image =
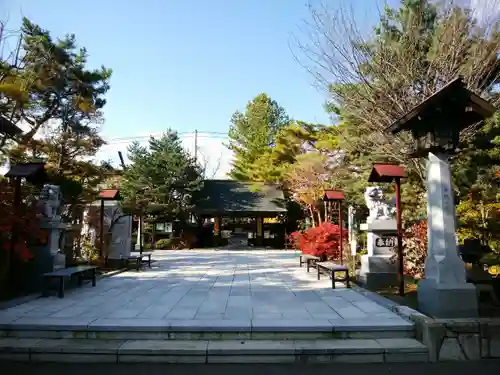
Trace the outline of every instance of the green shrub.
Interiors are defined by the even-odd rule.
[[[172,247],[172,240],[170,239],[161,239],[155,242],[157,243],[155,245],[156,249],[171,249]]]

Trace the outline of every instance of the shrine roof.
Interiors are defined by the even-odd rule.
[[[11,166],[9,170],[5,175],[5,177],[30,177],[41,173],[45,173],[45,163],[23,163],[19,164],[15,164]]]
[[[343,192],[338,190],[325,190],[324,195],[324,200],[344,200],[345,198],[345,196]]]
[[[103,189],[105,190],[101,190],[98,195],[98,198],[102,200],[118,200],[120,199],[119,190],[115,189]]]
[[[403,167],[399,165],[393,164],[384,164],[380,163],[378,164],[374,164],[368,180],[368,182],[385,182],[390,183],[396,178],[406,178],[406,173]]]

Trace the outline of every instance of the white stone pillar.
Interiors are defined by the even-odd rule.
[[[435,317],[444,318],[474,317],[478,315],[478,307],[475,286],[466,282],[466,272],[465,265],[458,253],[456,238],[456,215],[450,167],[446,156],[441,154],[437,155],[430,153],[427,165],[428,233],[428,252],[425,264],[425,278],[418,283],[418,304],[421,311]]]
[[[135,245],[135,250],[140,250],[140,245],[142,240],[141,235],[142,230],[141,225],[142,221],[139,217],[138,223],[137,236],[136,244]]]
[[[350,245],[351,249],[351,252],[352,256],[355,256],[357,251],[357,238],[355,228],[354,218],[355,210],[353,206],[349,206],[348,209],[348,241]]]

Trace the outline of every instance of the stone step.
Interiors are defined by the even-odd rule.
[[[429,358],[427,348],[415,339],[408,338],[386,339],[372,339],[290,340],[286,341],[268,340],[124,340],[57,339],[0,338],[0,359],[7,359],[13,361],[54,362],[70,362],[81,363],[98,362],[121,363],[146,363],[151,362],[174,363],[327,363],[331,362],[368,363],[397,362],[427,362]]]
[[[87,324],[74,319],[67,320],[61,319],[23,318],[1,327],[0,336],[24,338],[51,338],[66,339],[70,338],[91,339],[148,340],[285,340],[354,339],[403,338],[415,338],[414,324],[403,319],[370,320],[354,319],[341,319],[337,321],[285,320],[240,321],[228,320],[212,320],[200,321],[190,320],[168,321],[128,319],[99,319]]]

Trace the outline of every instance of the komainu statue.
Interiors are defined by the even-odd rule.
[[[59,186],[47,184],[43,186],[40,195],[40,200],[43,204],[43,210],[44,216],[51,219],[55,219],[58,217],[59,209],[61,202],[62,197]]]
[[[368,220],[389,220],[394,218],[396,211],[395,205],[393,200],[386,200],[384,196],[383,190],[378,186],[366,188],[364,195],[366,204],[369,210]]]

